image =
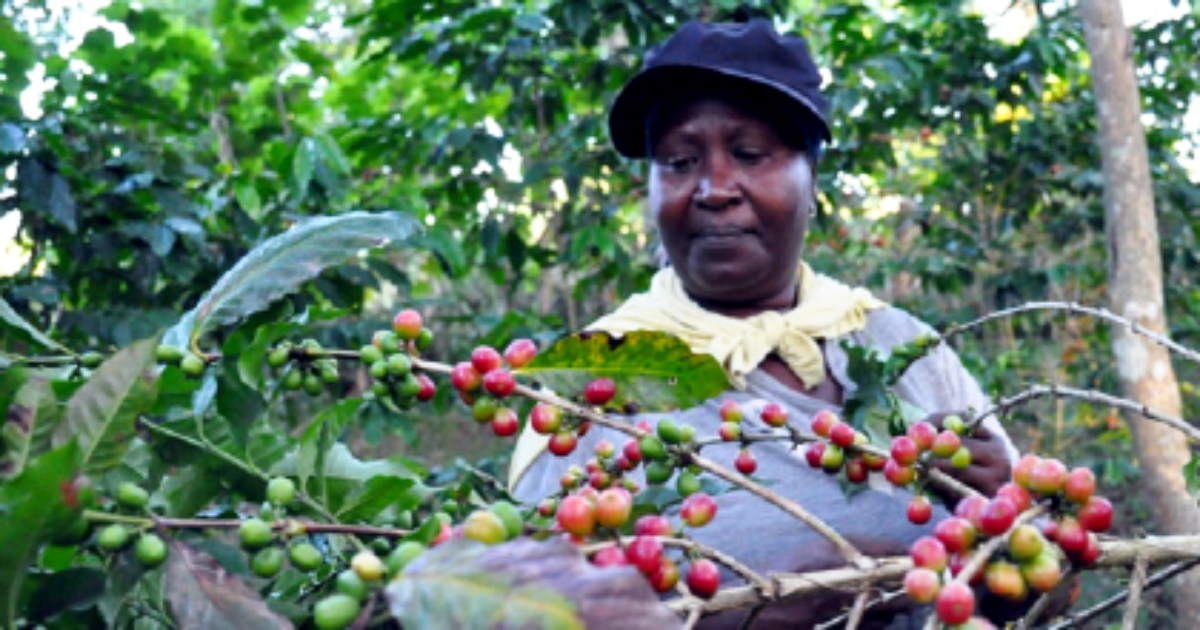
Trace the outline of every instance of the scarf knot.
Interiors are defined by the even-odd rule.
[[[816,339],[836,337],[865,328],[867,312],[887,306],[862,288],[853,288],[814,272],[802,262],[798,271],[801,301],[799,305],[787,312],[768,311],[745,318],[728,317],[706,310],[688,297],[674,269],[666,268],[656,274],[648,292],[632,296],[614,312],[593,323],[588,329],[619,335],[636,330],[656,330],[679,336],[694,352],[710,354],[721,364],[735,389],[746,389],[746,377],[770,354],[776,353],[808,387],[822,383],[825,376],[824,356]]]

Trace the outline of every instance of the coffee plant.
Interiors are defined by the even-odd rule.
[[[410,238],[415,226],[399,215],[355,213],[303,221],[250,252],[168,331],[108,354],[64,348],[0,301],[0,318],[32,351],[1,355],[0,400],[6,409],[0,512],[0,610],[6,627],[360,628],[375,627],[667,628],[693,626],[705,613],[763,605],[832,588],[858,593],[850,609],[821,627],[856,627],[866,608],[903,597],[933,607],[928,626],[988,628],[975,599],[984,591],[1025,609],[1025,628],[1073,583],[1067,576],[1097,567],[1134,566],[1127,592],[1055,624],[1082,624],[1101,610],[1127,600],[1135,611],[1141,591],[1192,565],[1200,538],[1124,539],[1105,536],[1113,522],[1114,504],[1097,493],[1093,471],[1030,454],[1021,458],[996,496],[983,497],[938,469],[969,467],[972,455],[961,440],[983,421],[1039,396],[1077,397],[1138,412],[1198,438],[1190,424],[1105,394],[1056,386],[1036,387],[987,409],[930,423],[906,423],[888,390],[915,360],[981,321],[881,353],[851,348],[852,370],[861,387],[840,416],[822,411],[802,430],[779,404],[721,406],[718,435],[698,435],[687,423],[628,421],[633,412],[688,408],[729,388],[720,366],[665,334],[635,333],[616,340],[600,333],[571,336],[541,349],[529,339],[514,339],[502,349],[481,344],[458,362],[428,355],[436,333],[415,309],[400,309],[389,329],[374,331],[354,349],[331,349],[306,335],[313,313],[286,314],[286,298],[333,264]],[[482,428],[509,440],[527,424],[546,438],[551,456],[570,455],[593,425],[624,434],[624,443],[600,440],[585,465],[565,468],[559,491],[535,504],[519,504],[489,473],[473,469],[450,482],[403,460],[358,458],[345,444],[347,429],[370,406],[399,417],[415,405],[430,404],[448,386]],[[953,515],[933,525],[904,558],[871,558],[800,503],[780,495],[757,472],[756,445],[771,441],[795,445],[811,467],[840,478],[849,494],[876,476],[914,493],[904,517],[916,524],[930,523],[938,496],[957,495]],[[814,529],[835,547],[847,566],[811,574],[764,574],[689,535],[721,518],[714,492],[747,492]],[[704,449],[720,442],[740,445],[732,462],[708,458]],[[1059,308],[1119,321],[1111,314],[1073,305],[1041,305],[1028,308]],[[306,404],[317,411],[300,427],[291,415]],[[346,393],[350,373],[369,379],[359,392]],[[670,501],[648,495],[674,478]],[[1156,337],[1191,360],[1196,353]],[[1148,566],[1173,563],[1163,571],[1148,576]],[[721,567],[739,579],[723,585]]]

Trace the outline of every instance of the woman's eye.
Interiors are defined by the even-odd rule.
[[[676,172],[686,170],[695,163],[695,158],[688,156],[673,156],[665,159],[663,163],[668,169]]]
[[[751,164],[756,164],[762,161],[766,157],[765,153],[757,150],[747,149],[734,150],[734,157],[741,162]]]

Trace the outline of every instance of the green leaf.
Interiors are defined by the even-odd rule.
[[[1195,493],[1200,490],[1200,456],[1193,456],[1189,462],[1183,467],[1183,473],[1187,488],[1190,492]]]
[[[22,318],[5,299],[0,298],[0,320],[9,326],[23,333],[30,339],[47,348],[51,348],[67,354],[74,354],[70,350],[54,341]]]
[[[168,557],[164,589],[173,614],[180,628],[203,628],[207,630],[271,630],[293,628],[291,622],[270,610],[258,593],[237,576],[231,574],[210,555],[182,542],[171,540]]]
[[[290,230],[261,244],[240,260],[199,302],[196,307],[167,332],[164,343],[183,348],[212,327],[232,323],[267,306],[276,300],[298,289],[300,285],[319,274],[325,269],[341,262],[363,250],[405,240],[419,228],[415,220],[404,214],[354,212],[330,217],[314,217],[303,220]]]
[[[77,475],[81,453],[77,444],[71,443],[29,461],[22,473],[0,487],[0,614],[4,627],[14,627],[19,614],[17,608],[20,592],[32,560],[42,542],[54,536],[64,526],[75,524],[79,504],[68,505],[65,490]]]
[[[386,509],[395,505],[399,511],[407,511],[417,506],[427,492],[413,492],[416,480],[387,476],[380,476],[369,479],[360,492],[348,499],[335,516],[340,523],[360,523],[369,522]]]
[[[728,379],[719,364],[710,355],[695,353],[681,340],[662,332],[636,331],[617,338],[604,333],[583,333],[563,338],[539,353],[535,359],[518,373],[533,378],[564,396],[580,396],[589,382],[600,377],[609,377],[617,384],[616,396],[607,407],[622,412],[667,410],[692,407],[727,390],[729,386]]]
[[[135,426],[139,415],[150,410],[154,403],[157,392],[157,379],[151,370],[156,362],[157,336],[137,342],[112,356],[93,372],[89,380],[68,401],[63,420],[55,430],[52,440],[54,447],[74,441],[82,449],[84,470],[89,473],[102,472],[119,464],[128,445],[135,435]]]
[[[4,425],[0,432],[0,437],[5,447],[4,453],[5,475],[18,475],[29,459],[50,448],[52,434],[61,417],[58,402],[51,386],[45,379],[35,376],[26,381],[20,388],[8,408]]]
[[[643,577],[630,570],[599,569],[587,563],[577,548],[561,539],[541,542],[525,539],[491,547],[468,541],[455,541],[440,546],[416,559],[384,590],[391,614],[407,629],[458,627],[495,630],[511,628],[615,630],[668,629],[681,627],[681,621],[664,608]]]
[[[301,139],[297,145],[292,165],[292,180],[293,194],[297,202],[304,199],[314,175],[317,161],[319,157],[319,148],[315,139],[310,137],[306,137]]]
[[[301,488],[307,488],[308,480],[315,474],[319,475],[319,485],[323,485],[326,455],[345,427],[357,414],[364,402],[362,398],[348,398],[340,401],[321,412],[306,429],[301,438],[296,465],[296,472],[299,479]]]
[[[52,620],[60,614],[69,610],[81,610],[89,607],[98,601],[104,594],[107,582],[107,572],[91,567],[73,567],[65,570],[53,573],[42,580],[29,605],[29,620],[35,624]]]

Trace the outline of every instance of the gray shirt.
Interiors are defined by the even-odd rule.
[[[933,519],[925,526],[912,525],[905,516],[911,492],[889,485],[878,472],[871,475],[868,489],[848,499],[834,477],[808,467],[802,454],[785,442],[766,442],[751,447],[759,463],[755,476],[767,481],[775,491],[796,500],[870,556],[904,555],[912,541],[931,532],[933,524],[948,515],[936,501]],[[737,490],[717,495],[718,515],[708,526],[687,532],[698,541],[732,554],[759,572],[811,571],[845,566],[822,536],[777,508],[743,491]],[[758,415],[767,401],[785,405],[791,424],[808,431],[813,414],[826,408],[840,414],[841,407],[792,390],[759,368],[748,375],[747,390],[726,392],[696,407],[666,414],[642,414],[652,424],[665,415],[695,426],[698,437],[716,436],[720,421],[719,409],[724,400],[736,400],[745,411],[744,430],[769,431]],[[942,412],[980,411],[989,407],[988,400],[954,352],[944,344],[912,365],[893,389],[896,395],[917,415]],[[619,450],[629,437],[613,431],[594,426],[569,457],[540,456],[516,485],[515,494],[521,501],[535,502],[560,490],[559,478],[568,466],[588,460],[597,441],[608,438]],[[870,312],[865,329],[845,336],[851,344],[885,350],[933,331],[908,313],[893,307]],[[822,609],[817,619],[833,616],[837,606],[828,611],[829,603],[810,600],[767,608],[753,627],[758,628],[808,627],[807,613]],[[847,375],[848,358],[838,338],[825,343],[824,355],[830,372],[849,398],[858,388]],[[918,627],[924,615],[892,611],[865,627],[901,628]],[[736,442],[704,447],[704,456],[731,467],[740,447]],[[1005,441],[1014,460],[1017,451],[998,422],[990,417],[984,426]],[[734,574],[723,573],[722,585],[738,582]],[[640,484],[644,482],[640,468],[633,473]],[[720,626],[720,619],[704,625]]]

